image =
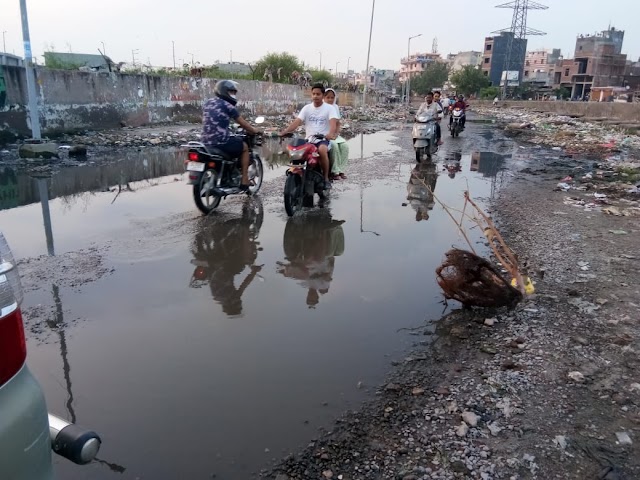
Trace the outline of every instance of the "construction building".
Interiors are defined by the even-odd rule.
[[[512,38],[513,45],[512,52],[522,52],[521,58],[512,58],[512,71],[518,71],[517,83],[523,77],[527,40],[514,38],[512,32],[501,32],[500,34],[492,37],[486,37],[484,42],[482,68],[484,74],[489,77],[492,86],[500,86],[506,60],[509,42]],[[519,41],[524,45],[518,46]]]
[[[581,99],[589,95],[593,87],[623,87],[628,69],[626,54],[621,53],[624,36],[624,31],[617,30],[613,27],[595,35],[581,35],[577,38],[573,59],[559,59],[554,69],[553,78],[553,84],[555,88],[564,87],[571,91],[571,98]]]
[[[480,67],[482,63],[483,59],[483,53],[478,51],[467,51],[463,52],[460,52],[456,54],[450,54],[446,57],[450,67],[450,72],[454,72],[462,70],[466,66]]]

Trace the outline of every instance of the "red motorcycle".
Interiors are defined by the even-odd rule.
[[[312,140],[323,140],[325,135],[315,135],[309,139],[298,138],[293,140],[286,148],[290,158],[290,165],[286,172],[286,180],[284,188],[284,205],[288,216],[292,216],[304,207],[313,207],[315,193],[319,196],[321,202],[326,199],[324,178],[320,164],[318,149]]]

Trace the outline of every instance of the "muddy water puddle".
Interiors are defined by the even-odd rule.
[[[355,172],[370,171],[366,182],[357,182],[359,173],[352,174],[348,183],[336,184],[329,207],[287,219],[278,194],[226,200],[216,216],[200,217],[181,178],[182,158],[169,158],[161,176],[131,179],[130,190],[74,192],[73,202],[58,194],[49,180],[47,191],[52,240],[46,241],[41,202],[0,211],[0,225],[19,258],[56,253],[37,268],[68,267],[68,255],[83,249],[100,257],[101,274],[77,286],[54,274],[26,279],[42,286],[26,293],[26,306],[41,326],[29,332],[29,365],[43,386],[51,411],[97,430],[103,437],[102,461],[83,468],[57,461],[58,476],[66,479],[169,478],[251,478],[253,472],[305,444],[346,408],[353,408],[373,394],[391,360],[399,360],[411,344],[430,339],[398,330],[439,318],[444,309],[433,271],[452,244],[463,245],[449,218],[428,192],[428,184],[447,205],[457,206],[468,184],[475,197],[489,197],[499,185],[508,156],[470,151],[471,146],[488,147],[479,130],[489,127],[471,125],[458,142],[447,142],[434,163],[415,166],[405,133],[382,132],[349,141]],[[267,182],[280,182],[284,167],[273,157],[273,168],[267,168]],[[271,144],[273,155],[280,146]]]

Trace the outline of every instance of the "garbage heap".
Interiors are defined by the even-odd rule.
[[[598,121],[581,119],[549,113],[542,113],[523,110],[479,106],[472,110],[484,116],[495,118],[508,134],[526,142],[538,145],[550,146],[557,150],[563,150],[568,154],[581,154],[601,156],[623,149],[640,149],[640,137],[638,133],[640,125],[622,124],[615,125],[612,119]]]

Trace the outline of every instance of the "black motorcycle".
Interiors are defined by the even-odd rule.
[[[222,150],[212,147],[206,147],[202,142],[192,142],[182,146],[188,148],[188,159],[185,163],[185,169],[189,175],[188,184],[193,186],[193,198],[198,209],[205,214],[209,214],[219,206],[221,200],[229,195],[248,193],[241,190],[241,167],[239,158],[234,158]],[[249,147],[250,159],[248,172],[249,180],[249,194],[254,195],[259,191],[263,181],[264,169],[262,160],[255,149],[262,145],[263,138],[259,135],[255,136],[249,135],[241,128],[237,128],[233,135],[240,136]],[[254,123],[259,124],[264,122],[264,117],[258,117]]]

